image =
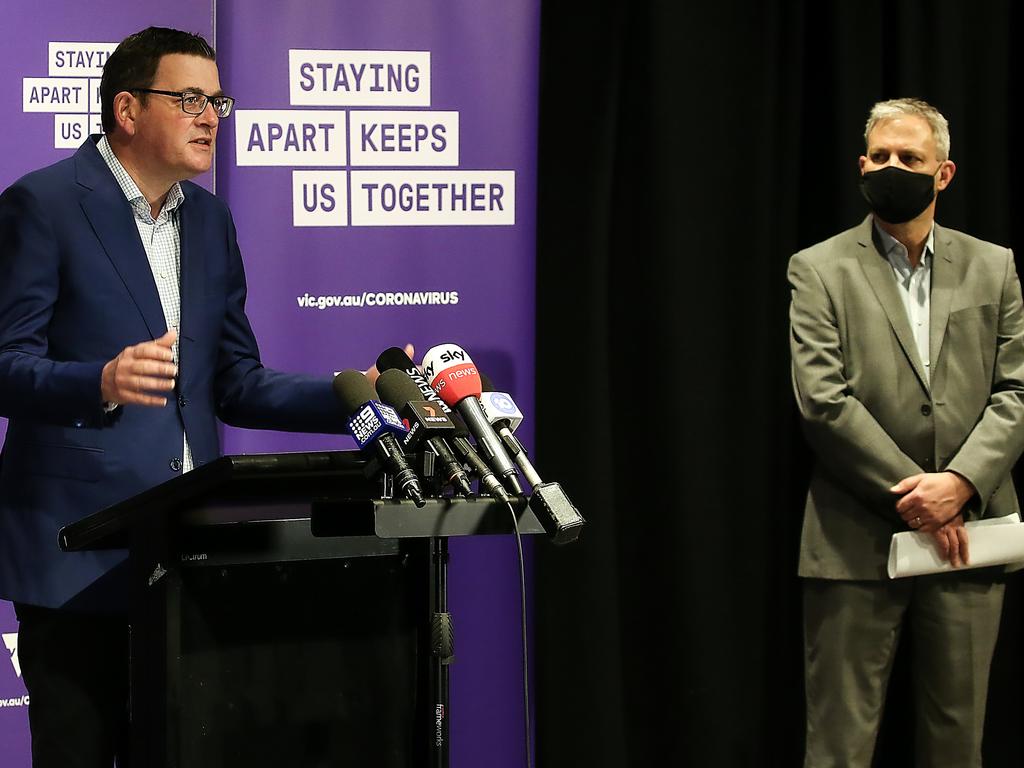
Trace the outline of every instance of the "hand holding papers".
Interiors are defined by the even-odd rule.
[[[1004,517],[969,522],[964,526],[969,530],[970,542],[970,563],[956,570],[991,566],[1024,561],[1024,526],[1018,513]],[[890,578],[898,578],[951,571],[953,566],[939,555],[931,534],[911,531],[894,534],[891,541],[887,570]]]

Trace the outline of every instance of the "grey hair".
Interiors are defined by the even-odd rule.
[[[940,161],[948,160],[950,149],[950,136],[948,122],[944,116],[933,106],[922,100],[911,98],[901,98],[876,103],[871,110],[865,128],[864,138],[866,146],[871,132],[878,123],[909,115],[921,117],[929,124],[936,142],[937,156]]]

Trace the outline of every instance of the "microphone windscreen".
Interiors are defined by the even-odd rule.
[[[349,418],[363,405],[376,398],[373,388],[363,373],[350,369],[341,371],[335,378],[332,385],[335,394],[341,404],[344,418]]]
[[[425,353],[422,363],[422,368],[426,379],[446,404],[453,407],[468,396],[479,396],[481,392],[479,375],[472,359],[466,351],[457,345],[448,343],[434,346]]]
[[[390,368],[381,373],[375,383],[377,394],[382,401],[398,409],[403,408],[407,402],[423,400],[424,396],[419,388],[404,370],[397,368]]]
[[[467,397],[479,397],[481,393],[480,380],[472,363],[452,367],[441,372],[433,383],[435,390],[444,402],[453,408]]]
[[[403,349],[396,347],[391,347],[380,354],[377,359],[376,364],[377,370],[382,373],[388,370],[396,369],[407,371],[417,368],[415,364],[408,356]]]
[[[481,372],[478,367],[478,374],[480,378],[482,392],[491,392],[496,391],[493,383],[485,373]]]

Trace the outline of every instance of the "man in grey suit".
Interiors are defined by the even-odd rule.
[[[966,521],[1009,515],[1020,511],[1010,472],[1024,446],[1024,307],[1011,251],[934,224],[936,198],[954,179],[947,120],[932,106],[919,100],[901,99],[875,104],[866,123],[866,154],[860,157],[861,189],[873,212],[862,224],[792,256],[789,267],[793,385],[808,439],[818,459],[806,500],[799,568],[803,580],[807,725],[806,768],[871,765],[889,674],[902,627],[910,627],[916,764],[946,768],[981,766],[981,744],[990,665],[1002,609],[1004,569],[980,569],[891,581],[885,577],[890,536],[905,529],[931,533],[936,549],[956,567],[970,562]]]

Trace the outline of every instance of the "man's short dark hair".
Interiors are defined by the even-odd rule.
[[[109,57],[104,65],[100,87],[102,128],[107,135],[113,133],[115,126],[113,110],[113,100],[118,93],[135,88],[147,88],[152,86],[161,58],[169,54],[180,54],[196,56],[215,61],[216,57],[215,51],[202,36],[169,28],[149,27],[124,39]],[[147,95],[142,93],[138,96],[143,102]]]

